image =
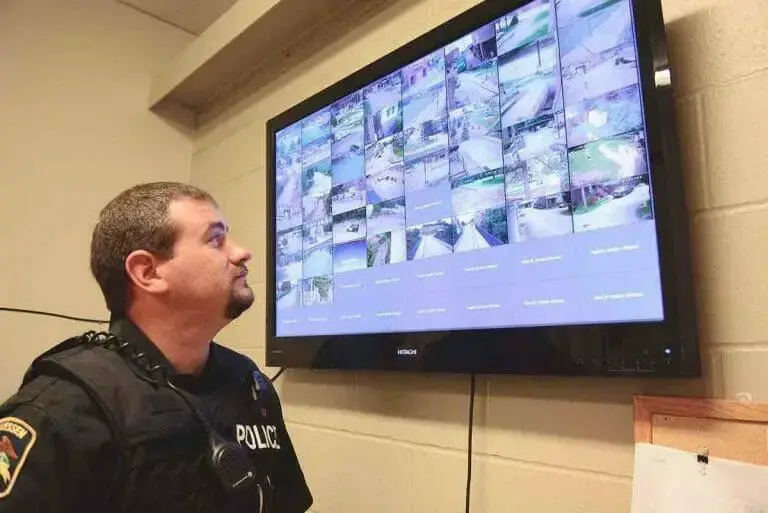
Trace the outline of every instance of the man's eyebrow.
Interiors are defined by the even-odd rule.
[[[206,233],[210,233],[216,231],[221,231],[225,232],[225,233],[229,231],[229,227],[222,222],[220,221],[214,221],[216,222],[211,222],[208,226]]]

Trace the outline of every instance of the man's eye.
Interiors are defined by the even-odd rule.
[[[223,240],[223,236],[222,234],[218,234],[211,237],[210,242],[217,246],[221,245],[221,244]]]

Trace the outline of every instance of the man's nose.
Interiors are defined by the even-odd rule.
[[[240,245],[233,241],[233,248],[232,253],[233,259],[236,264],[246,263],[252,259],[252,253],[246,248]]]

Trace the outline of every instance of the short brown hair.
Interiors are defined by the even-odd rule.
[[[107,306],[113,317],[121,317],[126,313],[128,298],[128,278],[124,267],[126,258],[134,251],[145,250],[161,258],[167,259],[173,256],[173,247],[176,240],[177,230],[168,219],[168,209],[172,201],[185,198],[207,201],[216,206],[215,201],[209,193],[195,186],[176,182],[161,181],[136,185],[122,192],[109,202],[102,210],[92,235],[90,254],[90,269],[104,296]]]

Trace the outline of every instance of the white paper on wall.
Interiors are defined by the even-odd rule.
[[[635,446],[632,513],[768,513],[768,466],[749,464],[731,460],[709,457],[707,463],[699,462],[695,453],[652,444],[642,443]]]

